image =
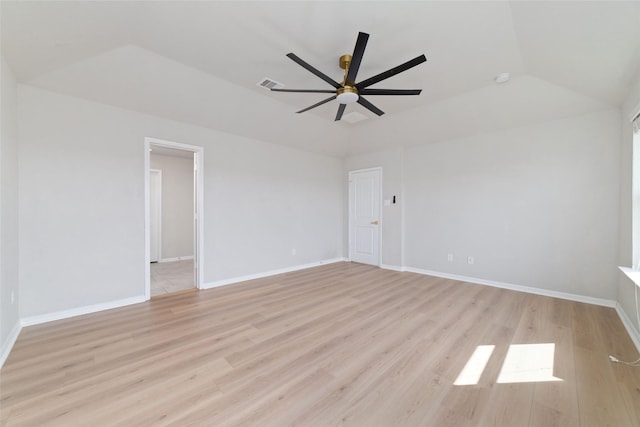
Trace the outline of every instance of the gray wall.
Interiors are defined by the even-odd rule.
[[[151,153],[150,158],[150,168],[162,170],[161,199],[161,259],[168,259],[193,256],[194,242],[194,162],[192,158],[175,157]]]
[[[27,317],[144,295],[144,137],[152,137],[204,147],[204,282],[210,282],[342,257],[343,189],[341,160],[103,105],[19,84],[20,162],[20,256],[21,316]]]
[[[633,133],[630,117],[640,103],[640,76],[631,90],[622,108],[621,121],[622,134],[621,139],[621,155],[620,172],[621,176],[620,197],[620,225],[619,234],[620,238],[619,251],[619,265],[628,267],[632,266],[632,211]],[[636,327],[640,335],[640,326],[637,319],[635,301],[635,284],[622,273],[618,273],[617,299],[628,318]]]
[[[611,110],[496,133],[407,149],[405,158],[406,200],[406,263],[412,267],[592,297],[614,299],[618,240],[619,144],[619,112]],[[466,264],[468,255],[476,258],[473,265]],[[454,253],[454,262],[447,262],[447,253]]]
[[[591,114],[467,138],[349,157],[344,164],[346,170],[383,166],[384,197],[398,193],[402,194],[397,207],[385,207],[383,213],[383,263],[591,297],[616,299],[619,206],[620,114],[616,109]],[[467,264],[467,256],[474,256],[474,265]],[[454,262],[446,261],[449,253],[454,254]]]
[[[8,347],[11,333],[18,327],[19,319],[18,252],[19,245],[18,238],[18,154],[17,119],[17,88],[14,76],[5,60],[1,57],[1,123],[0,146],[0,269],[0,360]],[[14,296],[14,303],[10,302],[12,292]]]

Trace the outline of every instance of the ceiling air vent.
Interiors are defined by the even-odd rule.
[[[267,77],[265,77],[265,78],[256,84],[258,86],[268,90],[274,89],[279,89],[284,88],[285,85]]]

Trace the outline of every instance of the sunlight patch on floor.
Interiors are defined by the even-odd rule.
[[[508,351],[500,373],[496,383],[513,383],[536,382],[563,381],[561,379],[553,376],[553,371],[555,351],[555,343],[546,343],[542,344],[527,344],[511,345]]]
[[[466,385],[474,385],[478,383],[481,376],[484,371],[489,360],[495,348],[495,345],[481,345],[476,348],[474,352],[457,378],[454,384],[459,386]]]
[[[517,383],[540,382],[562,381],[562,379],[553,376],[553,370],[555,354],[555,343],[542,343],[540,344],[516,344],[510,345],[496,382],[500,384]],[[457,386],[477,385],[495,349],[495,345],[479,345],[475,350],[453,384]]]

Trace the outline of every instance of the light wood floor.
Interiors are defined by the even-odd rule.
[[[184,260],[160,263],[156,262],[150,264],[150,293],[151,297],[191,289],[195,289],[194,268],[194,262],[191,258],[190,260]]]
[[[204,291],[177,294],[137,305],[25,328],[0,374],[1,424],[26,426],[187,425],[220,426],[509,426],[640,426],[640,369],[614,364],[607,359],[610,353],[623,360],[636,360],[637,352],[613,309],[407,273],[394,272],[356,264],[340,263]],[[553,375],[559,381],[497,383],[509,347],[524,344],[554,344]],[[479,345],[496,346],[476,384],[461,386],[453,384]]]

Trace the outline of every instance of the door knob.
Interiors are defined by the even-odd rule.
[[[371,224],[376,225],[378,225],[379,221],[378,223],[378,220],[375,220],[371,222]]]

